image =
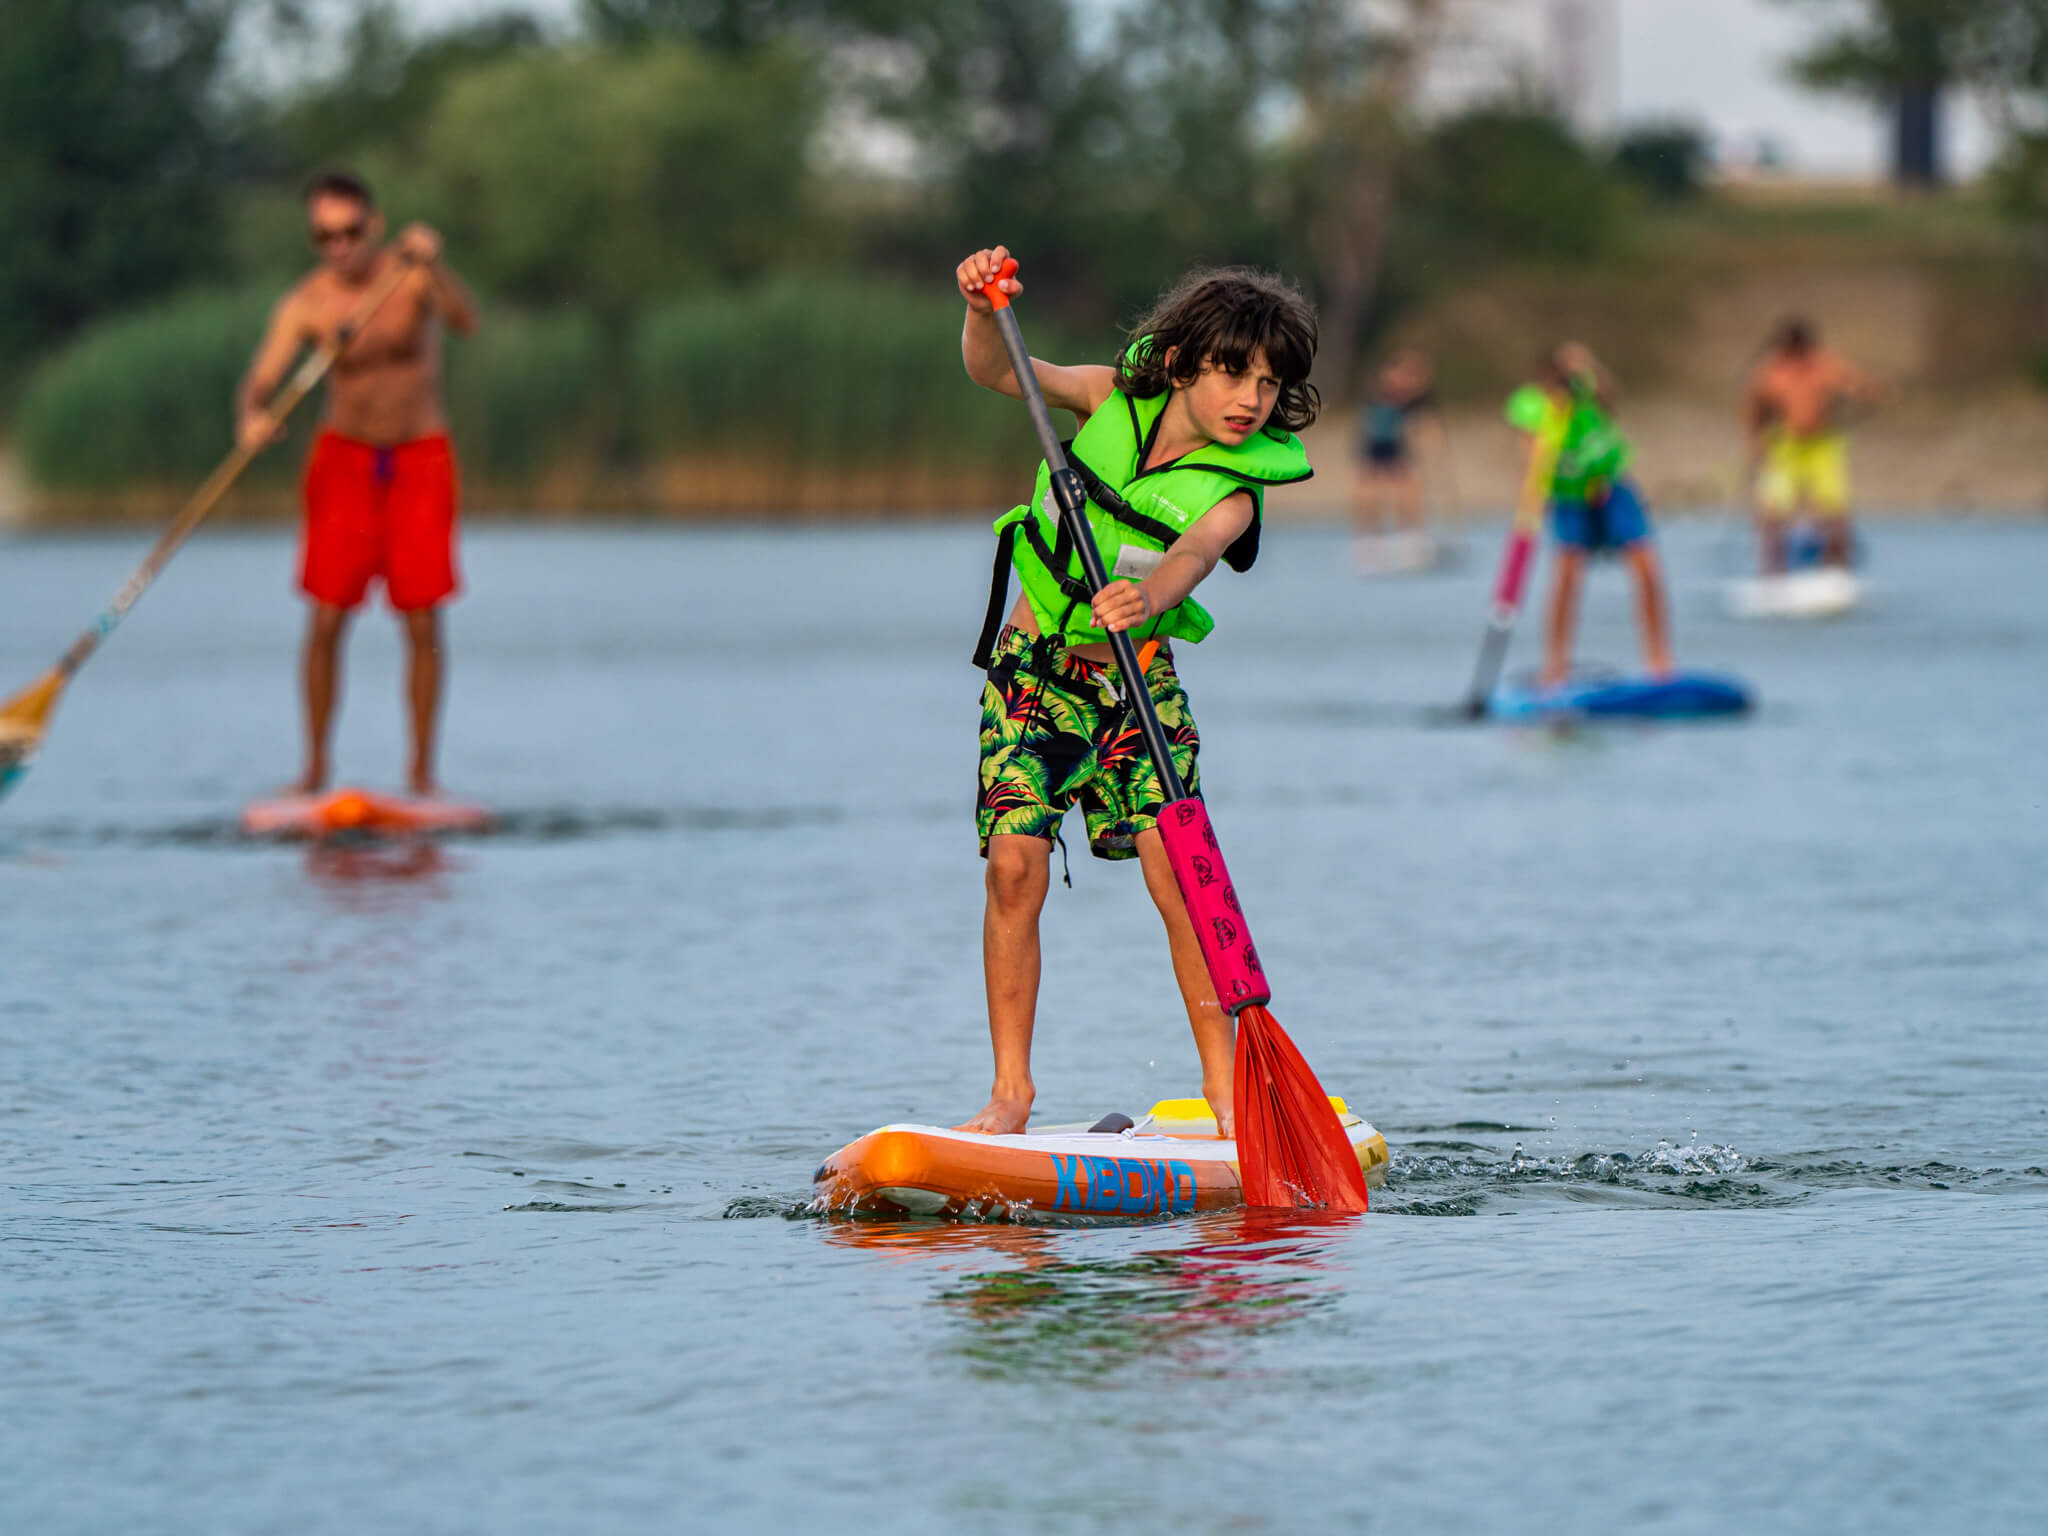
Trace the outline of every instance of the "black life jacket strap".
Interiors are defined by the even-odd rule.
[[[998,536],[989,597],[983,625],[972,661],[978,670],[987,672],[992,664],[994,648],[1006,614],[1009,581],[1013,560],[1013,547],[1018,525],[1013,523],[1002,529]]]
[[[1024,524],[1024,535],[1033,552],[1053,576],[1060,590],[1073,604],[1092,605],[1093,593],[1084,580],[1073,572],[1071,564],[1073,557],[1071,543],[1067,541],[1064,530],[1051,548],[1046,545],[1042,534],[1034,521]]]
[[[1180,531],[1131,507],[1124,498],[1070,451],[1070,462],[1091,501],[1120,523],[1170,548],[1180,535]],[[1262,486],[1247,482],[1243,488],[1252,496],[1254,512],[1251,522],[1224,554],[1223,561],[1232,570],[1241,573],[1248,571],[1255,562],[1259,552],[1263,505]]]
[[[1180,531],[1169,524],[1137,511],[1082,460],[1072,455],[1069,443],[1069,461],[1090,500],[1119,523],[1160,543],[1162,547],[1169,547],[1180,537]]]

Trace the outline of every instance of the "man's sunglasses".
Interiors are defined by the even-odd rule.
[[[366,234],[369,220],[365,217],[345,226],[333,227],[312,227],[308,232],[314,246],[321,248],[360,241]]]

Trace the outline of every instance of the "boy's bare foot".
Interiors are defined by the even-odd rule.
[[[983,1134],[1015,1134],[1025,1131],[1034,1096],[1030,1089],[1018,1094],[995,1093],[985,1108],[967,1121],[953,1128],[959,1130]]]
[[[439,795],[439,787],[431,771],[420,767],[415,767],[408,776],[409,789],[414,796],[422,798],[432,798]]]
[[[305,796],[319,793],[327,787],[329,770],[325,760],[314,760],[299,777],[283,788],[281,793],[286,796]]]

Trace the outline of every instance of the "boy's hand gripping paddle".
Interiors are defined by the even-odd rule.
[[[114,598],[47,673],[0,706],[0,798],[28,771],[63,689],[146,590],[185,541],[268,442],[236,446],[192,496]],[[281,426],[414,267],[414,260],[403,253],[330,339],[311,353],[267,406],[272,427]]]
[[[1237,1023],[1233,1104],[1241,1181],[1247,1205],[1268,1207],[1318,1206],[1363,1212],[1369,1202],[1362,1172],[1340,1122],[1313,1071],[1265,1007],[1271,993],[1203,802],[1188,797],[1172,761],[1170,742],[1158,718],[1130,634],[1119,630],[1108,637],[1165,800],[1157,824],[1219,1001]],[[1047,463],[1060,514],[1092,590],[1103,591],[1109,582],[1085,513],[1086,491],[1068,463],[1009,300],[999,285],[1018,269],[1012,258],[981,291],[987,297]]]

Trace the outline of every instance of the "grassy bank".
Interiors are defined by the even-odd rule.
[[[957,302],[892,284],[789,282],[751,291],[667,303],[612,335],[588,314],[489,311],[477,336],[449,344],[447,396],[472,504],[547,510],[642,509],[694,513],[799,511],[883,512],[985,505],[1009,497],[1029,475],[1031,434],[1021,408],[968,385],[959,368]],[[97,329],[39,369],[28,382],[18,424],[37,517],[42,521],[160,516],[228,450],[229,398],[261,331],[269,294],[193,294]],[[261,460],[223,511],[232,518],[288,513],[297,452],[288,447]]]

